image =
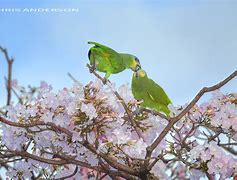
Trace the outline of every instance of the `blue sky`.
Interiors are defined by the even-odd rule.
[[[66,72],[72,73],[80,82],[85,83],[95,78],[86,69],[88,47],[87,41],[96,41],[107,45],[120,52],[126,52],[136,55],[140,60],[143,67],[151,78],[160,84],[167,92],[174,104],[183,104],[191,99],[201,87],[211,85],[226,77],[237,68],[237,1],[207,0],[160,1],[142,0],[135,1],[131,0],[125,1],[113,0],[109,1],[101,0],[53,1],[0,0],[0,8],[28,8],[32,7],[41,8],[61,7],[74,8],[79,8],[79,12],[75,13],[12,13],[0,12],[0,45],[9,49],[9,54],[15,58],[13,77],[18,79],[19,83],[25,85],[31,84],[38,85],[40,81],[44,80],[53,85],[54,89],[60,89],[66,86],[71,86],[72,82]],[[120,74],[111,76],[111,80],[119,85],[125,83],[130,83],[132,72],[128,70]],[[226,92],[236,92],[236,79],[222,89]],[[6,74],[6,63],[0,54],[0,77]],[[3,78],[0,78],[0,93],[1,97],[5,95],[3,83]],[[1,103],[6,102],[1,98]]]

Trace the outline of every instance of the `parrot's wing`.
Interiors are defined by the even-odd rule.
[[[133,84],[132,85],[132,93],[135,99],[140,100],[143,98],[140,90],[138,89],[141,89],[137,86]]]
[[[160,104],[166,105],[171,104],[171,101],[163,89],[157,84],[153,81],[154,80],[149,79],[149,84],[147,92],[149,96],[149,97],[151,100],[156,102]]]
[[[118,70],[125,66],[125,64],[123,62],[122,58],[119,54],[119,53],[112,49],[104,45],[94,42],[88,42],[88,44],[92,44],[96,45],[93,47],[97,49],[97,53],[101,55],[100,56],[106,61],[104,62],[108,62],[108,66],[109,66],[114,69],[115,69],[115,72],[118,68]]]
[[[98,47],[105,51],[109,53],[118,53],[116,51],[106,46],[96,42],[90,42],[92,41],[88,42],[88,44],[92,44],[96,46],[94,47]]]

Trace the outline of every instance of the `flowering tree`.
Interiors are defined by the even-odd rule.
[[[128,85],[123,85],[117,89],[113,83],[108,81],[106,85],[101,82],[102,78],[94,71],[96,79],[84,86],[71,77],[75,82],[72,87],[63,89],[56,92],[46,82],[41,82],[39,87],[31,87],[25,88],[19,85],[16,81],[11,79],[11,72],[13,61],[8,55],[6,49],[0,48],[8,63],[8,77],[6,78],[7,96],[7,105],[1,108],[0,125],[0,167],[6,170],[6,176],[13,179],[107,179],[197,179],[204,177],[211,179],[223,179],[236,176],[237,170],[236,148],[237,144],[237,93],[223,94],[218,90],[237,75],[237,70],[224,80],[213,86],[203,88],[193,99],[190,103],[178,107],[170,106],[171,114],[169,119],[161,113],[146,109],[141,109],[139,113],[136,111],[140,104],[134,98]],[[207,101],[197,105],[197,101],[207,92],[212,92],[212,97]],[[13,102],[12,94],[16,95],[15,102]]]

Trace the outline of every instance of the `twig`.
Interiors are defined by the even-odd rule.
[[[215,135],[208,137],[207,135],[208,143],[214,140],[216,139],[214,138],[217,138],[222,132],[223,131],[218,131]]]
[[[11,99],[11,89],[12,73],[12,67],[14,60],[13,58],[10,58],[6,49],[0,46],[0,50],[4,55],[8,65],[8,73],[7,84],[6,89],[7,87],[7,102],[6,104],[7,106],[10,105]]]
[[[150,113],[156,116],[160,116],[162,118],[168,120],[169,118],[163,114],[159,112],[152,110],[144,108],[141,108],[140,111],[143,112],[143,111],[149,113]]]
[[[48,159],[35,155],[32,154],[25,151],[14,151],[8,150],[12,153],[17,156],[22,156],[20,157],[28,158],[41,162],[54,165],[62,165],[73,164],[84,167],[95,170],[101,170],[98,167],[94,166],[92,166],[89,164],[88,163],[77,160],[62,158],[64,159]]]
[[[12,153],[16,155],[16,156],[20,156],[26,158],[28,158],[41,162],[54,165],[64,165],[68,164],[68,162],[64,160],[58,160],[48,159],[34,155],[29,153],[25,151],[9,151]]]
[[[230,153],[236,156],[237,156],[237,152],[234,148],[228,147],[227,147],[224,145],[218,144],[218,145]]]
[[[79,83],[79,81],[73,76],[72,75],[72,74],[68,72],[67,74],[75,83]]]
[[[237,143],[235,142],[232,143],[231,142],[227,143],[220,144],[218,145],[227,146],[237,146]]]
[[[53,179],[56,180],[64,180],[72,177],[75,176],[78,171],[78,167],[77,165],[73,173],[69,175],[59,178]]]
[[[151,145],[147,147],[146,159],[147,159],[144,164],[143,168],[145,168],[148,166],[149,162],[149,160],[153,151],[159,144],[162,140],[168,133],[172,128],[175,123],[179,121],[182,117],[190,111],[190,110],[198,101],[205,93],[210,92],[216,90],[220,88],[226,84],[231,80],[237,76],[237,70],[235,71],[225,79],[222,81],[214,85],[209,87],[205,87],[201,89],[198,93],[184,110],[175,117],[169,119],[170,122],[167,125],[160,134]]]
[[[10,121],[5,118],[1,116],[0,117],[0,122],[3,122],[5,124],[16,127],[27,128],[38,126],[50,126],[55,132],[59,131],[64,133],[68,135],[70,137],[72,137],[72,132],[69,131],[69,130],[62,127],[58,126],[53,123],[50,122],[46,123],[42,121],[37,121],[27,124],[19,123]]]
[[[12,86],[11,85],[11,89],[13,93],[17,98],[20,104],[23,104],[23,100]],[[7,85],[7,78],[5,78],[6,83]]]

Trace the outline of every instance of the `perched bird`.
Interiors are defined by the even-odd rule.
[[[146,73],[143,69],[141,69],[136,72],[133,73],[132,84],[132,92],[136,100],[143,100],[142,104],[141,102],[141,107],[153,109],[159,112],[162,112],[169,116],[170,110],[168,109],[168,105],[171,104],[171,101],[163,89],[151,79],[149,79]]]
[[[135,71],[139,70],[141,67],[140,63],[137,57],[134,56],[130,54],[120,53],[119,53],[112,49],[104,45],[94,42],[88,42],[88,44],[91,44],[95,45],[89,49],[88,56],[89,60],[92,67],[90,70],[92,73],[95,69],[97,70],[105,73],[105,78],[108,79],[111,74],[115,74],[129,68]]]

